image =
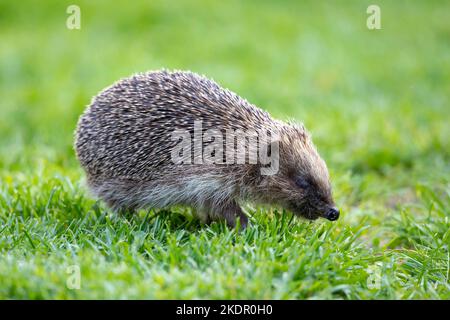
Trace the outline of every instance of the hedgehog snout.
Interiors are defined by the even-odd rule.
[[[330,207],[326,212],[324,216],[325,218],[331,221],[335,221],[339,218],[340,214],[340,210],[335,207]]]
[[[327,203],[319,201],[309,201],[295,201],[290,203],[290,207],[293,213],[294,213],[298,216],[301,216],[309,220],[315,220],[320,217],[326,219],[330,221],[335,221],[339,219],[340,213],[339,209],[332,203]]]

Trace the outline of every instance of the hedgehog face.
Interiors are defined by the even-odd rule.
[[[275,202],[299,216],[312,220],[322,217],[332,221],[337,220],[339,216],[339,210],[336,208],[332,197],[331,188],[327,166],[317,152],[309,137],[302,127],[294,127],[286,136],[281,138],[280,143],[280,169],[277,174],[263,178],[264,182],[264,188],[267,199],[272,202]]]
[[[339,211],[335,206],[332,198],[329,184],[327,185],[320,185],[320,182],[316,180],[314,176],[308,174],[304,175],[299,175],[293,178],[292,178],[294,186],[292,191],[294,195],[291,200],[287,204],[287,208],[294,212],[295,214],[311,220],[315,220],[319,217],[325,218],[331,221],[337,220],[339,217]]]
[[[268,195],[272,201],[291,211],[296,215],[310,220],[314,220],[320,217],[326,218],[331,221],[337,220],[339,216],[339,211],[335,206],[331,193],[331,188],[329,183],[323,184],[323,182],[310,172],[290,173],[288,174],[280,172],[280,174],[267,179],[271,180],[267,184]]]
[[[284,156],[285,160],[284,162],[285,170],[281,173],[290,185],[289,191],[291,195],[286,203],[287,207],[297,215],[313,220],[322,217],[332,221],[339,219],[339,211],[335,206],[332,196],[331,187],[328,170],[324,160],[320,157],[309,136],[304,131],[300,138],[290,142],[290,148],[291,152],[286,152]]]

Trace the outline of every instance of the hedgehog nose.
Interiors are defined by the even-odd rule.
[[[325,218],[331,221],[334,221],[338,219],[340,214],[339,210],[337,208],[333,207],[329,209],[328,208],[327,214],[326,212]]]

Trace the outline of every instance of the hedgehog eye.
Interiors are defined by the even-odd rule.
[[[309,182],[305,179],[301,177],[297,177],[295,180],[295,182],[296,186],[302,189],[307,189],[309,186]]]

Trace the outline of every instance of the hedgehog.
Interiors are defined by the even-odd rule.
[[[200,220],[206,223],[222,220],[231,228],[238,226],[245,229],[249,219],[241,207],[247,203],[277,207],[291,212],[296,216],[311,220],[321,217],[333,221],[338,219],[339,212],[334,203],[328,170],[324,161],[319,155],[304,125],[291,121],[276,120],[266,112],[210,79],[192,72],[160,70],[136,74],[115,83],[95,96],[79,120],[75,134],[75,149],[77,157],[86,174],[88,186],[93,195],[102,200],[115,212],[135,212],[141,209],[163,209],[175,206],[190,206]],[[257,154],[266,153],[265,162],[243,157],[244,161],[236,161],[236,156],[245,151]],[[247,136],[238,147],[238,142],[227,136],[238,137],[252,130],[259,144],[250,144]],[[192,143],[181,144],[186,148],[180,148],[180,135],[174,138],[174,133],[180,133]],[[269,153],[275,165],[273,170],[267,170]],[[214,130],[214,139],[204,139],[209,130]],[[211,151],[209,161],[201,161],[207,150]],[[228,134],[225,139],[220,140],[218,134]],[[193,149],[193,144],[200,148],[200,153]],[[207,146],[215,140],[214,149]]]

